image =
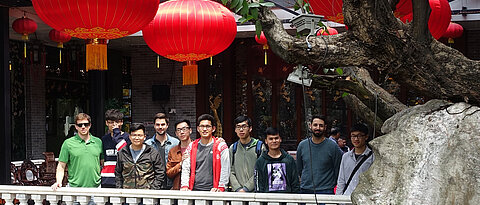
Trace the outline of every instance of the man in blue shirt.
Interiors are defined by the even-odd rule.
[[[297,149],[297,170],[301,177],[300,192],[301,193],[334,194],[334,188],[336,185],[341,161],[343,153],[335,142],[326,138],[326,118],[323,116],[313,116],[311,121],[310,128],[313,134],[313,136],[300,142]]]
[[[162,165],[166,165],[168,161],[168,154],[171,148],[175,147],[179,144],[179,140],[176,138],[171,136],[166,132],[168,128],[169,124],[169,120],[164,113],[157,113],[154,117],[154,127],[156,132],[154,136],[145,141],[145,144],[152,146],[160,153],[161,158],[163,161]],[[166,189],[170,189],[173,184],[173,180],[167,177],[166,184],[161,188]]]

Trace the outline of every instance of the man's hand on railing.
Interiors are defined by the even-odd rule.
[[[179,190],[181,191],[192,191],[186,187],[184,187]]]
[[[62,187],[62,183],[55,182],[51,187],[55,192],[58,188]]]

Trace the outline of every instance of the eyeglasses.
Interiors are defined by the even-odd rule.
[[[352,140],[353,139],[355,138],[359,139],[364,137],[367,135],[351,135]]]
[[[86,127],[90,126],[90,123],[77,123],[76,126],[81,127],[85,126]]]
[[[107,123],[110,124],[114,124],[116,122],[118,124],[122,123],[123,121],[124,120],[119,120],[115,121],[111,120],[107,120]]]
[[[243,125],[236,125],[235,128],[237,130],[244,130],[250,127],[250,126],[245,124]]]
[[[212,128],[212,126],[210,125],[199,125],[201,126],[197,126],[201,129],[207,129],[208,130]]]
[[[145,136],[146,135],[138,134],[131,134],[132,138],[141,138]]]
[[[189,127],[185,127],[181,128],[177,128],[176,131],[177,132],[183,132],[181,131],[185,132],[189,130],[191,128]]]

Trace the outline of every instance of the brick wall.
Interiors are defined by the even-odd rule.
[[[45,106],[46,102],[45,91],[45,64],[36,64],[34,65],[28,65],[26,69],[26,90],[25,94],[26,104],[26,136],[27,134],[26,158],[35,159],[43,159],[44,157],[41,153],[46,151],[46,130],[45,121],[46,111]]]
[[[162,57],[160,57],[160,68],[156,68],[156,63],[157,55],[146,46],[140,46],[131,51],[132,94],[132,122],[140,122],[145,123],[148,136],[152,136],[155,132],[153,126],[153,116],[159,112],[165,112],[170,119],[170,125],[167,131],[170,135],[174,136],[174,123],[179,120],[186,119],[190,120],[193,128],[195,127],[196,110],[195,87],[191,85],[187,86],[182,86],[182,64]],[[170,85],[170,99],[167,101],[152,101],[152,85]],[[171,109],[175,109],[176,113],[169,114]],[[195,129],[192,129],[194,132],[191,136],[195,135]]]

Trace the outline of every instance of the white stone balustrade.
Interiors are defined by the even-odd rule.
[[[263,193],[214,192],[192,191],[154,190],[130,189],[89,188],[79,188],[63,187],[54,192],[50,187],[38,186],[24,186],[0,185],[0,197],[6,201],[6,205],[13,205],[13,200],[17,199],[21,205],[26,205],[29,199],[33,200],[36,205],[41,205],[44,198],[52,204],[56,204],[60,200],[64,201],[66,205],[71,205],[75,202],[79,202],[82,205],[87,205],[91,199],[98,205],[103,205],[108,201],[114,205],[120,205],[127,203],[136,205],[141,202],[146,205],[153,205],[157,204],[164,205],[171,205],[176,202],[179,205],[260,205],[264,204],[269,205],[279,205],[283,204],[290,205],[296,205],[300,204],[313,205],[317,203],[335,204],[339,203],[344,204],[351,204],[350,196],[321,195],[305,194],[285,194]]]

